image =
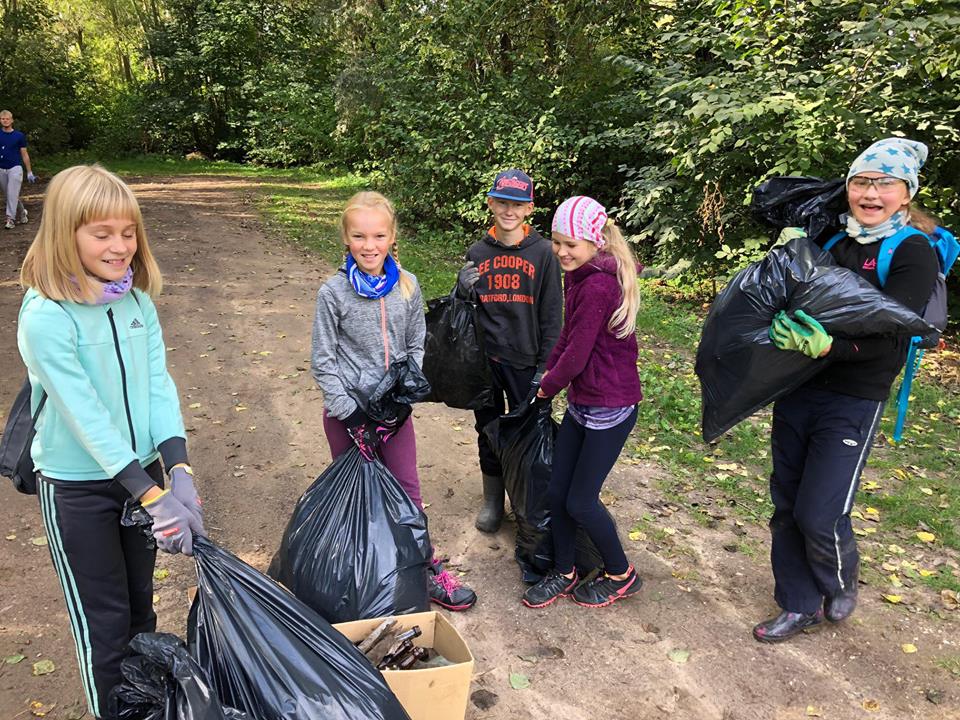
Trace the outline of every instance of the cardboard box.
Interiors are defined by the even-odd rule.
[[[382,670],[384,678],[412,720],[464,720],[475,660],[467,645],[453,626],[438,612],[431,612],[395,616],[398,628],[406,630],[416,625],[420,627],[422,635],[414,640],[415,645],[433,649],[454,664],[441,667],[400,671]],[[387,618],[380,618],[341,623],[332,626],[355,643],[359,642]]]

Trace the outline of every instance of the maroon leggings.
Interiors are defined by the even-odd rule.
[[[416,443],[412,416],[400,428],[396,435],[380,447],[382,461],[395,477],[411,499],[419,508],[423,509],[416,459]],[[353,443],[343,422],[324,411],[323,418],[323,426],[332,456],[336,458],[351,447]]]

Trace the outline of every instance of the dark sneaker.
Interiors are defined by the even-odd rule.
[[[451,611],[463,611],[472,607],[477,601],[476,593],[442,567],[438,562],[430,565],[430,573],[428,579],[428,589],[431,601]]]
[[[835,596],[826,598],[824,605],[824,614],[827,620],[834,623],[843,621],[852,614],[856,607],[858,594],[856,586],[851,591],[845,592]]]
[[[783,611],[776,617],[760,623],[753,628],[753,635],[757,641],[771,643],[783,641],[823,622],[824,616],[822,609],[810,614]]]
[[[628,569],[627,577],[621,580],[615,579],[605,573],[601,573],[593,580],[575,589],[573,593],[573,601],[581,606],[598,608],[610,605],[618,600],[631,596],[639,592],[642,586],[642,581],[631,564]]]
[[[567,597],[580,581],[576,569],[572,578],[568,578],[553,568],[538,582],[526,590],[522,599],[523,604],[531,608],[540,608],[548,606],[560,598]]]

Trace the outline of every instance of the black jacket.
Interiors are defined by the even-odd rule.
[[[479,305],[478,319],[483,330],[486,350],[490,357],[520,368],[536,366],[541,371],[560,334],[563,304],[560,268],[551,246],[535,229],[529,228],[527,235],[516,246],[507,246],[497,241],[493,229],[480,241],[473,244],[466,253],[466,259],[475,262],[481,277],[474,287]]]
[[[850,339],[835,337],[829,356],[833,361],[806,385],[862,398],[884,401],[888,398],[891,386],[905,363],[910,341],[908,337],[869,337]],[[885,293],[919,314],[922,310],[933,289],[939,269],[937,256],[925,236],[915,235],[905,239],[898,247],[891,259],[889,275],[882,289],[876,271],[877,257],[882,241],[862,245],[849,237],[844,237],[829,250],[838,264],[852,270]]]

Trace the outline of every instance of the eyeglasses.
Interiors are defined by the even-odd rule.
[[[905,182],[899,178],[889,177],[885,177],[873,178],[861,176],[855,176],[849,180],[848,187],[853,188],[860,192],[866,192],[871,185],[881,194],[888,194],[897,190]]]

